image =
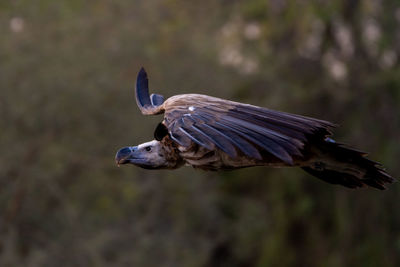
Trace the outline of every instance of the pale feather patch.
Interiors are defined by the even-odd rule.
[[[159,141],[155,140],[154,140],[152,141],[151,141],[138,145],[138,149],[145,148],[143,147],[151,146],[153,147],[158,145]]]

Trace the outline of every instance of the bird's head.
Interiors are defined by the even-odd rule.
[[[176,161],[171,161],[167,150],[163,146],[160,141],[155,140],[148,142],[144,143],[137,146],[120,148],[116,155],[115,160],[118,165],[125,164],[133,164],[140,167],[147,169],[157,169],[176,168]]]

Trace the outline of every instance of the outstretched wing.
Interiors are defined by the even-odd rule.
[[[193,142],[210,150],[220,149],[231,157],[235,157],[240,153],[248,157],[261,160],[263,151],[269,152],[270,154],[288,164],[293,164],[293,156],[301,157],[303,148],[309,137],[318,135],[322,138],[329,134],[329,127],[335,126],[329,122],[254,106],[207,96],[195,94],[178,95],[165,100],[161,95],[149,94],[148,79],[143,67],[138,74],[135,93],[138,106],[144,115],[152,115],[165,113],[163,124],[166,128],[172,140],[184,147],[191,147]]]
[[[149,95],[149,90],[148,79],[147,74],[144,68],[142,67],[139,72],[137,78],[135,89],[135,95],[137,104],[139,108],[144,115],[154,115],[159,114],[163,112],[162,106],[164,99],[162,95],[154,94]]]
[[[167,128],[171,138],[181,146],[190,147],[193,142],[210,150],[217,148],[223,151],[231,157],[236,157],[239,152],[251,158],[262,160],[262,149],[286,163],[292,165],[294,156],[301,157],[303,147],[309,137],[318,135],[322,138],[330,134],[329,127],[335,127],[332,123],[325,121],[277,111],[259,107],[202,95],[191,94],[170,97],[163,105],[165,116],[163,123]]]

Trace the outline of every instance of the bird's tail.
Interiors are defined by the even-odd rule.
[[[342,144],[335,143],[332,139],[328,138],[318,147],[319,161],[314,161],[308,166],[302,167],[304,170],[312,175],[329,183],[342,185],[351,188],[363,187],[367,185],[381,190],[385,189],[385,183],[391,184],[396,180],[386,173],[381,164],[373,161],[366,158],[366,153],[350,148]]]

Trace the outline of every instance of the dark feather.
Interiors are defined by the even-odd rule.
[[[315,169],[315,164],[308,167],[303,167],[304,170],[316,177],[330,183],[337,184],[352,188],[358,187],[362,187],[366,185],[377,188],[382,190],[385,189],[384,183],[393,183],[394,179],[383,170],[380,164],[366,158],[365,157],[365,152],[350,148],[342,144],[327,142],[321,142],[316,144],[324,153],[320,156],[321,164]],[[342,168],[343,164],[346,168]]]
[[[169,127],[169,132],[171,139],[178,143],[181,146],[186,147],[190,147],[191,145],[191,139],[180,130],[178,125],[177,124],[175,120],[172,125],[172,126]]]
[[[220,124],[229,128],[247,139],[252,142],[262,147],[276,157],[281,159],[285,162],[289,164],[293,164],[292,157],[288,154],[299,156],[303,156],[299,150],[304,145],[301,141],[285,136],[281,134],[268,129],[266,126],[262,127],[257,124],[259,123],[251,123],[247,121],[243,117],[239,119],[231,116],[224,115],[216,121]],[[203,112],[211,116],[210,109],[202,109]],[[252,122],[250,117],[248,120]]]
[[[206,120],[198,121],[199,125],[204,129],[204,125],[211,126],[215,127],[218,131],[213,133],[209,132],[210,136],[212,135],[224,138],[228,141],[232,139],[225,135],[232,133],[241,136],[240,140],[245,141],[241,138],[244,138],[253,143],[261,147],[269,152],[273,155],[280,159],[289,164],[293,164],[293,159],[285,149],[286,145],[281,146],[278,144],[268,136],[263,135],[259,133],[253,129],[249,129],[243,126],[244,121],[232,121],[232,118],[225,117],[217,119],[212,120],[212,115],[207,112],[199,113]],[[260,153],[254,153],[254,146],[250,145],[248,149],[243,149],[244,142],[238,145],[236,142],[229,141],[234,145],[239,149],[245,154],[256,155],[255,159],[260,157]],[[291,147],[293,154],[297,155],[301,154],[295,147]],[[218,134],[221,132],[226,134],[224,135]],[[204,122],[208,120],[208,123]],[[249,126],[254,126],[252,125],[246,125]],[[247,152],[250,150],[252,152]],[[261,128],[257,130],[261,130]],[[248,142],[245,143],[249,144]]]
[[[245,138],[251,142],[259,146],[267,151],[276,157],[287,163],[291,165],[293,164],[293,158],[289,155],[287,151],[273,141],[263,137],[263,136],[255,132],[248,131],[233,124],[225,121],[222,122],[215,122],[215,124],[220,126],[223,129],[234,132]]]
[[[199,132],[192,129],[193,128],[180,127],[179,128],[183,134],[187,135],[191,140],[199,145],[204,147],[210,150],[214,149],[214,146],[210,139],[206,136]]]
[[[236,157],[237,153],[234,146],[228,140],[217,134],[217,135],[210,133],[210,130],[206,129],[208,128],[203,126],[207,125],[198,121],[189,114],[185,114],[179,121],[181,124],[185,133],[189,135],[194,142],[207,148],[211,147],[211,144],[214,144],[220,149],[232,157]]]
[[[201,133],[205,136],[212,142],[220,149],[232,157],[236,157],[237,153],[234,144],[230,139],[223,135],[221,135],[211,130],[213,129],[206,126],[208,125],[205,124],[197,126],[192,124],[192,128]]]
[[[248,121],[237,119],[232,117],[228,117],[223,117],[222,121],[230,123],[232,125],[237,124],[235,125],[239,126],[245,133],[252,132],[260,134],[260,138],[270,140],[284,148],[289,152],[295,155],[301,156],[302,155],[299,149],[303,147],[303,143],[295,139],[292,139],[286,136],[284,136],[265,127],[258,126],[257,124],[246,122]]]
[[[291,129],[299,132],[305,134],[310,134],[317,130],[324,129],[326,130],[330,127],[335,127],[335,125],[329,122],[324,121],[292,114],[271,110],[264,108],[257,107],[246,105],[241,106],[237,106],[232,112],[236,112],[244,114],[248,116],[256,116],[262,118],[262,120],[271,125],[274,125],[282,127],[286,129]]]
[[[219,135],[224,138],[226,139],[235,146],[246,155],[252,158],[254,158],[259,160],[263,159],[259,152],[254,146],[254,145],[248,142],[244,139],[238,135],[231,131],[223,131],[214,126],[204,124],[203,127],[208,128],[212,131],[214,131],[213,135]]]
[[[230,156],[234,155],[231,146],[235,147],[245,155],[258,159],[261,155],[259,149],[265,150],[277,158],[288,164],[293,164],[293,156],[302,157],[302,151],[308,135],[312,135],[318,132],[321,138],[330,133],[327,128],[334,125],[332,123],[314,119],[261,108],[249,105],[204,96],[190,95],[187,99],[183,98],[178,98],[175,105],[167,108],[165,116],[165,123],[169,130],[173,138],[178,139],[182,143],[180,139],[182,135],[188,137],[197,144],[208,148],[211,142]],[[176,124],[180,126],[169,127]],[[241,138],[235,142],[237,137]]]
[[[136,84],[136,91],[135,89],[137,103],[140,109],[147,106],[151,106],[151,103],[149,93],[148,79],[147,74],[144,68],[142,67],[138,74]]]
[[[163,123],[159,123],[156,128],[154,132],[154,138],[159,141],[161,141],[167,134],[168,136],[168,130],[164,124]]]
[[[234,132],[226,129],[222,129],[216,125],[212,119],[208,118],[203,114],[201,115],[197,114],[193,114],[191,117],[196,119],[199,127],[203,128],[208,128],[207,132],[208,132],[209,136],[220,136],[226,139],[235,146],[246,155],[252,158],[255,158],[261,160],[262,158],[258,150],[253,144],[248,142]]]
[[[150,95],[151,103],[153,106],[157,106],[162,105],[162,104],[164,101],[164,97],[162,95],[156,94],[152,94]]]

